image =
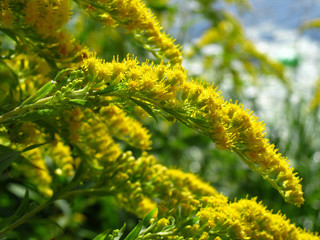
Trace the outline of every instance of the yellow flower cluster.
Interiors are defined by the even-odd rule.
[[[152,199],[159,201],[158,207],[159,211],[157,215],[159,219],[154,228],[155,233],[160,232],[177,238],[190,239],[236,239],[249,239],[258,237],[262,239],[319,239],[318,236],[298,228],[283,216],[280,213],[274,214],[268,210],[254,199],[249,200],[245,199],[233,202],[229,202],[228,198],[222,195],[217,194],[216,190],[193,175],[184,173],[182,171],[169,169],[157,163],[154,157],[145,153],[140,158],[136,159],[129,152],[122,155],[117,162],[117,165],[113,167],[113,171],[116,172],[112,182],[117,185],[118,195],[118,199],[123,207],[139,216],[143,216],[157,205]],[[167,234],[165,229],[167,228],[171,230]],[[176,220],[171,221],[172,217]]]
[[[68,22],[70,15],[70,11],[71,7],[70,4],[70,0],[44,0],[40,1],[36,0],[25,0],[24,17],[24,23],[29,26],[34,27],[38,34],[39,34],[45,38],[49,37],[62,27]]]
[[[38,148],[25,152],[21,155],[26,158],[29,162],[18,163],[14,165],[15,168],[26,177],[29,181],[35,185],[39,192],[43,194],[46,197],[50,197],[53,195],[53,191],[50,186],[52,181],[52,178],[47,167],[44,159],[42,156],[41,150]]]
[[[173,67],[169,67],[161,62],[158,66],[148,62],[140,64],[137,59],[129,56],[121,62],[117,59],[114,58],[112,62],[106,62],[93,56],[84,59],[83,68],[89,75],[92,74],[95,78],[96,83],[98,87],[113,85],[123,82],[125,84],[130,95],[140,94],[148,93],[148,97],[152,98],[156,101],[160,102],[172,100],[176,101],[176,97],[179,86],[187,80],[186,72],[179,64]]]
[[[279,213],[275,214],[269,211],[261,204],[256,202],[256,199],[243,199],[232,203],[217,201],[216,197],[206,197],[200,200],[203,204],[197,214],[199,227],[199,236],[204,231],[209,233],[210,237],[217,237],[233,239],[304,239],[319,239],[319,236],[307,232],[297,227]]]
[[[280,213],[275,214],[268,210],[254,199],[244,199],[229,203],[227,198],[222,196],[205,196],[196,201],[189,200],[190,203],[180,203],[181,199],[173,194],[172,198],[176,200],[180,210],[180,216],[174,216],[172,211],[160,216],[156,222],[154,229],[155,233],[159,232],[159,235],[166,235],[174,237],[174,239],[252,239],[291,239],[306,240],[319,239],[318,234],[313,234],[295,226]],[[196,210],[185,212],[187,208]],[[196,205],[190,206],[191,202]],[[176,219],[172,221],[172,216]]]
[[[49,74],[51,69],[50,68],[44,59],[40,57],[37,54],[27,51],[24,53],[18,55],[11,59],[4,60],[11,68],[18,72],[19,70],[19,84],[23,94],[20,98],[25,99],[32,95],[34,92],[50,80]]]
[[[146,150],[151,148],[152,143],[150,139],[151,135],[149,134],[147,129],[142,126],[142,124],[135,119],[130,117],[121,109],[112,104],[106,107],[102,107],[99,112],[102,120],[108,128],[110,134],[115,137],[126,142],[134,147],[142,150]]]
[[[196,196],[214,196],[218,194],[218,192],[209,184],[205,182],[201,179],[191,173],[184,173],[180,170],[176,169],[167,169],[166,174],[172,181],[175,186],[176,189],[183,192],[187,192],[189,191]]]
[[[126,152],[117,160],[116,164],[111,168],[105,169],[105,174],[111,174],[107,172],[109,171],[117,174],[112,183],[123,183],[117,184],[118,196],[119,201],[124,208],[140,216],[144,216],[149,211],[156,206],[154,199],[162,200],[159,206],[159,215],[165,215],[169,209],[171,214],[188,216],[197,209],[200,202],[197,200],[197,196],[201,196],[209,194],[212,196],[220,196],[213,187],[191,174],[187,174],[179,170],[171,170],[160,164],[159,165],[154,157],[144,152],[141,157],[135,159],[130,152]]]
[[[80,60],[81,52],[82,48],[68,32],[64,28],[64,26],[68,21],[71,15],[71,7],[70,0],[20,0],[18,5],[16,0],[6,0],[0,4],[0,26],[6,29],[12,30],[13,32],[18,34],[18,36],[23,43],[31,43],[27,45],[32,49],[41,52],[40,56],[44,57],[58,59],[62,62],[69,62],[67,60],[79,58],[78,61]],[[39,42],[47,44],[47,48],[42,51],[43,47],[39,48],[36,42]]]
[[[185,71],[179,66],[169,68],[164,65],[154,65],[151,63],[144,63],[140,64],[136,59],[128,58],[120,63],[114,59],[111,63],[105,63],[98,59],[91,57],[84,62],[83,68],[90,74],[93,74],[99,83],[107,85],[112,84],[117,84],[122,86],[118,93],[111,93],[116,96],[136,99],[148,104],[155,109],[165,112],[176,119],[193,128],[205,135],[209,136],[215,142],[217,147],[238,153],[251,169],[256,171],[269,181],[278,190],[285,200],[298,206],[302,204],[304,200],[299,179],[290,167],[287,161],[267,139],[264,124],[248,110],[238,103],[232,103],[232,101],[225,101],[219,92],[209,84],[198,81],[187,81],[187,76]]]
[[[99,170],[103,170],[104,166],[115,162],[121,153],[121,151],[118,144],[116,144],[110,135],[108,129],[106,125],[92,110],[88,109],[82,110],[79,108],[72,112],[68,112],[69,122],[70,127],[69,138],[88,156],[90,156],[90,162],[88,158],[87,163],[94,169]],[[74,112],[75,116],[72,116]]]
[[[228,149],[237,152],[248,165],[249,167],[258,172],[265,178],[278,190],[285,200],[298,206],[302,204],[304,200],[299,178],[296,175],[290,167],[287,161],[269,141],[265,136],[265,127],[263,123],[258,121],[258,118],[254,116],[250,110],[246,110],[242,105],[228,101],[225,102],[217,91],[208,85],[200,85],[194,82],[188,82],[183,87],[184,102],[202,109],[199,113],[196,109],[193,115],[202,116],[209,122],[209,129],[206,130],[211,136],[214,142],[223,149]]]
[[[230,119],[228,126],[230,134],[234,137],[235,151],[237,151],[250,168],[260,173],[266,179],[277,189],[287,202],[295,204],[299,206],[304,202],[302,188],[299,183],[301,180],[293,173],[293,169],[289,164],[287,159],[280,154],[273,144],[270,144],[268,139],[264,137],[266,136],[264,123],[258,121],[258,118],[254,116],[250,110],[244,110],[243,106],[238,104],[233,104],[229,102],[226,107],[227,111],[227,115]]]
[[[46,164],[45,159],[44,148],[40,147],[25,152],[21,152],[21,156],[25,158],[21,161],[13,162],[13,175],[24,176],[30,184],[31,183],[44,197],[51,197],[53,193],[51,186],[52,178]],[[8,139],[2,138],[3,142],[0,142],[5,145],[9,144],[9,146],[17,151],[21,151],[27,146],[31,146],[35,144],[45,143],[45,136],[36,124],[29,122],[20,123],[19,129],[17,133],[13,142]]]
[[[142,41],[146,48],[151,48],[151,53],[155,49],[159,49],[161,54],[170,61],[171,64],[181,64],[182,58],[179,45],[175,47],[174,40],[167,35],[162,31],[159,23],[151,12],[146,6],[144,2],[140,0],[115,0],[113,1],[103,0],[97,1],[79,1],[82,2],[91,4],[87,7],[87,11],[103,10],[100,14],[100,18],[103,22],[107,19],[107,23],[110,24],[110,19],[105,14],[107,13],[123,27],[134,34],[138,41]]]
[[[47,148],[47,153],[51,158],[55,164],[56,170],[55,168],[55,173],[58,175],[68,176],[69,177],[74,175],[74,161],[70,147],[63,143],[61,139],[56,134],[56,139],[57,139],[54,143],[49,145]]]

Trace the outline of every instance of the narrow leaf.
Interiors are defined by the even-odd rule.
[[[106,87],[102,89],[98,90],[95,92],[94,91],[94,95],[98,95],[107,94],[115,91],[120,89],[118,85],[113,85]]]
[[[151,116],[155,119],[158,124],[158,120],[152,109],[145,103],[137,100],[133,98],[130,98],[130,100],[134,102],[134,103],[138,105],[142,108]]]
[[[0,28],[0,32],[1,31],[4,33],[16,42],[18,43],[18,41],[15,33],[12,31],[8,29],[4,28]]]
[[[79,106],[83,106],[88,102],[86,100],[80,99],[71,99],[68,101],[72,104]]]
[[[58,83],[55,88],[52,89],[49,94],[53,93],[54,92],[59,89],[67,83],[68,77],[63,77],[64,74],[68,72],[73,71],[73,69],[69,68],[61,70],[58,74],[57,74],[53,80],[54,81]]]
[[[49,94],[52,89],[54,88],[57,83],[54,81],[50,81],[40,88],[35,94],[31,96],[22,103],[21,106],[22,106],[33,103]]]
[[[62,75],[66,73],[66,72],[73,71],[73,69],[69,68],[65,69],[64,69],[59,72],[53,80],[54,81],[58,82],[58,81],[62,76]]]
[[[43,110],[38,110],[26,113],[21,116],[19,116],[19,120],[24,121],[37,121],[42,119],[46,119],[54,117],[59,117],[59,113],[55,110],[51,109],[41,109]]]
[[[13,222],[19,219],[21,217],[17,216],[10,216],[10,217],[2,219],[0,222],[0,230],[5,230],[5,228],[11,224]]]
[[[120,239],[124,232],[126,227],[126,226],[125,222],[124,224],[118,233],[119,234],[115,237],[114,238],[113,240],[120,240]]]
[[[93,240],[105,240],[107,237],[110,231],[108,230],[106,231],[105,231],[102,233],[96,236]]]
[[[31,145],[23,149],[21,152],[25,152],[39,147],[45,144],[47,144],[47,142],[44,143]]]
[[[157,210],[157,208],[155,208],[149,212],[142,220],[143,225],[144,227],[148,226],[150,221],[154,214]]]
[[[22,216],[20,215],[24,214],[28,207],[29,203],[29,192],[27,189],[23,199],[22,200],[20,204],[13,215],[14,216]]]
[[[0,174],[11,165],[11,163],[15,161],[20,156],[20,152],[13,151],[11,152],[7,152],[0,154]]]
[[[10,148],[7,147],[3,145],[0,145],[0,154],[1,154],[12,152],[16,152]]]
[[[141,230],[143,226],[143,223],[141,222],[139,223],[138,223],[134,229],[128,234],[124,240],[134,240],[138,237]]]

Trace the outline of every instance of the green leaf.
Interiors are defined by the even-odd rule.
[[[12,215],[15,216],[20,216],[25,213],[28,207],[29,203],[29,192],[27,189],[23,199],[22,200],[19,206],[16,210],[14,214]]]
[[[128,234],[124,240],[134,240],[138,237],[141,230],[143,226],[142,222],[138,223],[134,229]]]
[[[87,154],[83,153],[81,149],[76,147],[75,148],[76,150],[79,155],[79,156],[81,160],[81,161],[72,180],[71,180],[70,184],[77,184],[81,178],[83,173],[85,172],[86,168],[86,160],[85,160],[87,156],[85,155]]]
[[[124,232],[126,227],[126,226],[125,222],[124,224],[118,233],[117,236],[115,236],[113,240],[120,240],[120,239]]]
[[[108,230],[96,236],[93,240],[105,240],[109,234],[110,231]]]
[[[47,142],[44,143],[31,145],[23,149],[21,152],[25,152],[39,147],[45,144],[47,144]]]
[[[10,232],[6,234],[2,237],[0,237],[0,240],[11,240],[9,239],[15,240],[19,240],[21,239],[18,234],[19,233],[14,232]]]
[[[15,151],[2,145],[0,145],[0,174],[11,165],[11,163],[18,159],[20,155],[20,152]]]
[[[29,204],[29,192],[30,191],[26,190],[24,197],[21,202],[20,204],[12,216],[9,217],[4,219],[0,222],[0,229],[2,229],[6,227],[12,223],[17,220],[27,211]]]
[[[107,94],[115,91],[120,89],[122,88],[118,85],[112,85],[107,87],[106,87],[102,89],[98,90],[95,93],[94,91],[94,95],[98,95]]]
[[[157,210],[157,208],[155,208],[149,212],[142,220],[143,225],[144,227],[148,226],[150,221],[154,214]]]
[[[43,110],[38,110],[26,113],[21,116],[19,116],[19,120],[24,121],[35,121],[43,119],[46,119],[54,117],[59,117],[59,113],[55,110],[51,109],[41,109]]]
[[[155,208],[147,214],[142,220],[142,221],[138,223],[134,229],[129,233],[125,239],[126,240],[134,240],[138,237],[140,233],[143,228],[147,228],[148,224],[149,226],[150,221],[154,214],[157,210],[157,208]]]
[[[3,145],[0,145],[0,154],[9,153],[10,152],[14,152],[14,150],[11,150],[13,149],[7,147]]]
[[[73,71],[73,69],[69,68],[65,69],[64,69],[59,72],[53,80],[53,81],[58,82],[58,81],[62,76],[62,75],[66,73],[66,72]]]
[[[87,102],[87,100],[79,99],[71,99],[68,101],[72,104],[79,106],[84,106]]]
[[[104,239],[110,240],[108,239],[113,240],[120,240],[120,239],[124,232],[126,225],[125,223],[120,230],[118,232],[116,236],[114,236],[115,234],[113,230],[112,236],[113,234],[112,238],[109,238],[108,236],[110,231],[108,230],[100,234],[93,239],[94,240],[106,240]]]
[[[152,109],[145,103],[140,101],[133,98],[130,98],[130,100],[134,102],[134,103],[138,105],[142,108],[151,116],[155,119],[158,124],[158,120]]]
[[[68,72],[73,71],[73,69],[69,68],[61,70],[58,74],[57,74],[53,80],[54,81],[58,83],[55,88],[52,89],[49,94],[53,93],[54,92],[63,86],[67,83],[68,77],[63,77],[64,74]]]
[[[15,33],[12,31],[8,29],[2,28],[0,28],[0,32],[1,31],[4,33],[16,42],[18,43],[18,41]]]
[[[183,231],[186,226],[188,225],[192,225],[194,220],[192,219],[194,218],[191,218],[187,219],[178,229],[177,228],[175,232],[178,233],[181,231]]]
[[[0,221],[0,230],[5,230],[5,228],[13,222],[19,219],[21,217],[17,216],[10,216],[10,217],[3,219]]]
[[[31,96],[22,103],[21,106],[22,106],[34,103],[35,102],[44,97],[51,92],[52,89],[56,86],[57,82],[53,81],[50,81],[40,88],[35,94]]]

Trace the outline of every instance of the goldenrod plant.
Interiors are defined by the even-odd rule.
[[[191,78],[182,64],[181,48],[174,39],[164,32],[155,16],[142,0],[76,0],[72,2],[68,0],[5,0],[0,3],[0,38],[2,42],[0,63],[1,77],[1,110],[0,166],[3,195],[19,197],[20,202],[15,211],[1,215],[0,230],[0,239],[24,238],[35,239],[42,233],[41,239],[80,239],[84,234],[86,239],[319,239],[318,235],[298,227],[279,212],[274,214],[253,196],[232,201],[222,194],[200,177],[159,163],[152,153],[152,135],[141,121],[149,115],[157,122],[177,122],[205,136],[221,151],[228,151],[238,156],[249,168],[258,173],[274,187],[287,203],[300,207],[304,202],[301,180],[288,161],[266,137],[265,124],[256,117],[253,112],[236,101],[225,100],[218,88],[211,83]],[[141,59],[128,52],[124,59],[114,56],[112,60],[106,60],[91,48],[78,40],[66,28],[72,14],[72,9],[77,7],[99,24],[106,25],[98,31],[115,31],[118,25],[134,41],[148,51],[153,60]],[[119,229],[106,229],[103,233],[81,231],[81,223],[86,219],[75,199],[96,200],[97,196],[110,196],[119,206],[142,220],[130,231],[124,226]],[[23,226],[41,218],[64,228],[67,216],[74,219],[74,237],[64,231],[55,234],[46,229],[41,231],[35,227],[26,232]],[[72,214],[65,210],[69,202],[77,210]],[[63,214],[52,211],[51,206],[59,206]]]

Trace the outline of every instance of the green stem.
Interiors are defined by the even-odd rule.
[[[19,219],[15,222],[8,226],[4,231],[0,232],[0,237],[5,236],[5,234],[6,234],[14,229],[20,225],[26,222],[29,218],[33,216],[42,210],[49,205],[54,202],[54,199],[50,199],[50,200],[38,206],[26,214],[24,215]]]
[[[52,99],[52,95],[51,97],[49,97],[41,99],[35,103],[33,104],[22,106],[22,107],[20,106],[16,108],[11,111],[4,114],[0,116],[0,124],[4,123],[12,119],[13,118],[23,114],[32,109],[41,109],[52,108],[48,105],[45,105]]]
[[[100,189],[77,189],[79,190],[75,190],[68,192],[67,192],[57,197],[56,199],[66,199],[72,196],[79,195],[88,194],[92,194],[101,195],[105,196],[113,194],[113,192],[111,191]]]
[[[55,106],[47,104],[52,100],[54,96],[50,96],[48,97],[42,98],[35,102],[27,105],[17,107],[11,111],[4,114],[0,116],[0,124],[4,123],[12,119],[13,118],[23,114],[30,110],[41,109],[45,109],[52,108]],[[86,93],[88,92],[82,89],[73,92],[67,96],[68,98],[73,99],[81,99],[87,97]],[[62,104],[64,103],[60,102],[62,106]]]
[[[52,198],[46,202],[38,206],[29,212],[24,215],[19,219],[15,222],[8,226],[4,231],[0,232],[0,237],[4,236],[6,234],[14,229],[24,223],[30,218],[41,211],[42,210],[55,201],[61,199],[66,199],[71,197],[74,196],[86,194],[93,194],[106,196],[107,195],[114,194],[112,193],[114,192],[105,190],[97,189],[81,189],[79,190],[75,190],[68,192]]]

